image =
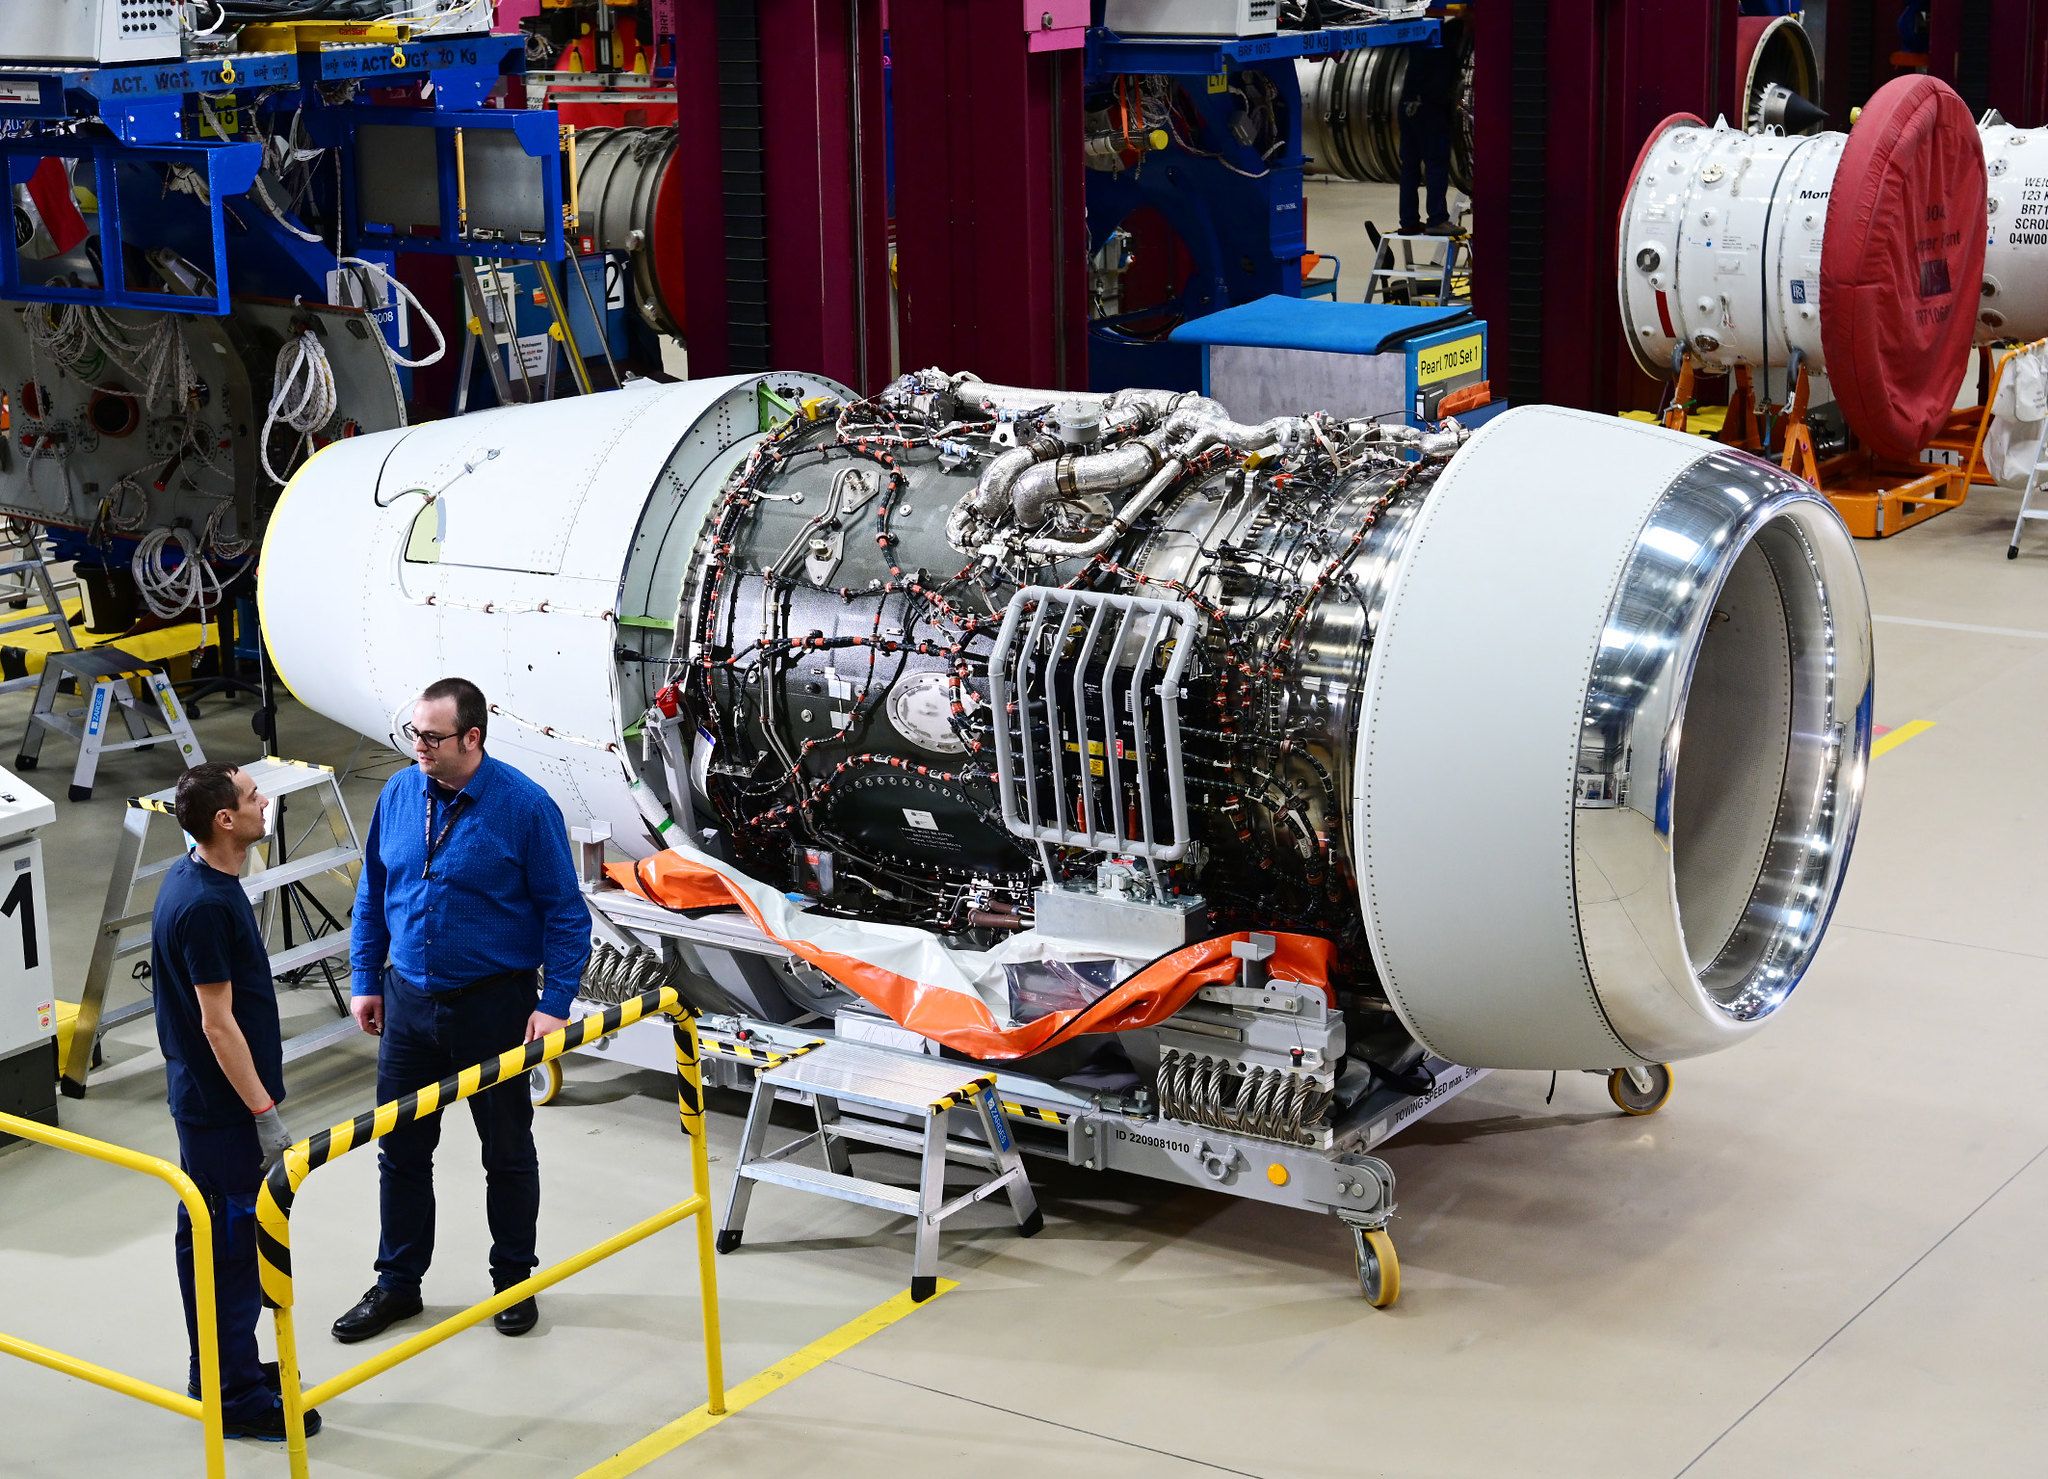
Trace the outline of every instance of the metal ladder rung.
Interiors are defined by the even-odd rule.
[[[60,619],[68,625],[70,615],[62,611],[43,608],[34,612],[8,618],[0,622],[0,635],[31,628],[51,625]]]
[[[290,1063],[332,1044],[358,1034],[360,1030],[353,1016],[344,1016],[330,1022],[294,1035],[282,1044],[281,1062]]]
[[[343,845],[295,858],[241,879],[244,892],[252,901],[289,883],[356,863],[360,860],[360,853],[352,846]]]
[[[113,753],[141,749],[161,744],[177,745],[175,738],[168,734],[153,734],[144,738],[118,741],[102,741],[97,750],[101,756]],[[51,721],[50,716],[41,716],[47,726],[78,740],[83,738],[82,727],[62,727]]]
[[[919,1208],[919,1193],[915,1190],[822,1169],[777,1161],[750,1163],[738,1172],[748,1179],[782,1185],[909,1216],[917,1216]]]
[[[915,1155],[922,1155],[924,1138],[921,1132],[865,1119],[839,1121],[826,1127],[825,1133],[831,1138],[884,1147]],[[945,1145],[948,1160],[991,1170],[997,1167],[998,1159],[987,1147],[950,1137]]]
[[[344,931],[334,931],[271,956],[270,965],[274,976],[285,976],[306,965],[347,954],[350,935]]]
[[[329,767],[304,765],[265,759],[240,768],[265,795],[275,799],[324,785],[335,779],[335,772]]]

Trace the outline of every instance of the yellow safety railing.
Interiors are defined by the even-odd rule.
[[[311,1136],[288,1148],[259,1193],[257,1237],[259,1271],[264,1292],[273,1305],[292,1479],[307,1479],[304,1411],[348,1391],[511,1306],[684,1219],[695,1217],[710,1413],[724,1413],[725,1396],[715,1275],[699,1042],[695,1017],[673,988],[665,987],[581,1018],[540,1039]],[[294,1290],[291,1270],[290,1219],[294,1199],[311,1171],[345,1154],[496,1085],[516,1082],[536,1067],[614,1033],[648,1015],[668,1016],[673,1022],[680,1117],[689,1142],[693,1193],[686,1199],[559,1263],[308,1389],[301,1389],[293,1318]]]
[[[0,1131],[162,1180],[176,1191],[189,1215],[193,1231],[193,1258],[200,1369],[200,1399],[195,1399],[90,1361],[0,1332],[0,1351],[201,1422],[207,1479],[223,1479],[225,1467],[213,1261],[213,1229],[210,1208],[190,1177],[180,1168],[160,1158],[0,1112]]]

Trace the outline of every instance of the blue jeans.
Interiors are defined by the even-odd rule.
[[[1403,108],[1400,116],[1399,139],[1400,181],[1400,223],[1403,231],[1448,220],[1448,194],[1451,142],[1448,118],[1438,109],[1425,104],[1412,115]],[[1418,213],[1426,181],[1427,221]]]
[[[539,996],[535,972],[518,973],[455,995],[425,992],[387,968],[384,978],[384,1022],[377,1073],[378,1102],[389,1102],[520,1045]],[[486,1210],[493,1241],[489,1268],[497,1289],[521,1281],[538,1265],[535,1250],[540,1194],[537,1155],[532,1134],[534,1108],[522,1075],[467,1100],[479,1138],[486,1179]],[[432,1162],[446,1110],[393,1130],[379,1142],[381,1237],[376,1267],[381,1287],[416,1293],[434,1254],[435,1220]]]
[[[266,1410],[274,1404],[263,1378],[255,1333],[262,1307],[255,1234],[255,1202],[261,1182],[262,1152],[252,1118],[227,1127],[201,1126],[176,1121],[181,1165],[206,1200],[212,1215],[215,1308],[224,1410],[231,1416]],[[175,1255],[190,1355],[188,1384],[199,1383],[199,1366],[192,1224],[182,1202],[176,1214]]]

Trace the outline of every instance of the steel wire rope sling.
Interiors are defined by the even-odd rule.
[[[161,1158],[0,1111],[0,1131],[154,1178],[167,1184],[178,1194],[191,1222],[200,1395],[196,1398],[18,1337],[0,1333],[0,1354],[11,1355],[200,1422],[202,1428],[206,1479],[224,1479],[225,1462],[214,1271],[213,1219],[210,1204],[185,1171]]]
[[[289,1148],[266,1179],[258,1197],[256,1237],[261,1291],[273,1307],[291,1479],[308,1479],[305,1413],[505,1309],[686,1218],[695,1218],[710,1414],[722,1416],[726,1408],[713,1247],[709,1163],[705,1140],[700,1045],[695,1013],[672,987],[663,987],[574,1020],[561,1029],[314,1134]],[[301,1389],[293,1313],[295,1294],[291,1263],[290,1220],[296,1195],[312,1170],[501,1083],[513,1087],[532,1069],[609,1036],[651,1014],[672,1018],[681,1126],[690,1141],[692,1195],[582,1252],[569,1257],[310,1388]]]

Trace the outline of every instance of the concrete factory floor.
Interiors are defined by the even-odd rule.
[[[985,1474],[1635,1476],[2037,1474],[2048,1445],[2048,1284],[2036,1247],[2048,1208],[2048,1102],[2035,1089],[2047,1022],[2048,912],[2039,907],[2048,788],[2036,751],[2048,714],[2048,536],[2013,564],[2003,558],[2014,494],[1979,490],[1966,506],[1889,542],[1861,545],[1879,620],[1879,723],[1934,725],[1874,761],[1857,857],[1829,942],[1782,1021],[1744,1048],[1679,1067],[1675,1100],[1654,1120],[1621,1119],[1593,1077],[1497,1074],[1392,1144],[1406,1294],[1384,1314],[1357,1298],[1347,1241],[1333,1222],[1165,1185],[1037,1166],[1046,1231],[1020,1242],[993,1206],[966,1214],[944,1240],[943,1270],[959,1287],[647,1467],[646,1474],[913,1476],[969,1465]],[[699,1404],[703,1374],[688,1232],[668,1232],[544,1297],[541,1329],[517,1342],[480,1329],[327,1406],[314,1472],[332,1477],[574,1474]],[[175,1384],[185,1364],[170,1259],[171,1202],[152,1184],[35,1147],[0,1152],[0,1327]],[[768,1188],[757,1197],[745,1249],[719,1260],[729,1372],[736,1383],[870,1309],[906,1282],[908,1236],[882,1215]],[[687,1167],[665,1077],[574,1058],[561,1102],[540,1112],[546,1257],[584,1247],[680,1194]],[[197,1430],[163,1414],[18,1362],[0,1366],[0,1473],[57,1476],[196,1471]],[[357,1153],[320,1175],[300,1202],[296,1241],[306,1369],[317,1380],[345,1363],[324,1327],[368,1285],[375,1232],[373,1157]],[[167,780],[166,756],[112,757],[92,804],[62,803],[47,839],[60,980],[79,980],[123,795]],[[120,1029],[88,1099],[62,1106],[71,1129],[174,1155],[150,1028]],[[443,1142],[444,1230],[428,1296],[444,1313],[487,1293],[478,1173],[466,1124]],[[302,1134],[371,1103],[371,1046],[361,1039],[296,1066],[288,1114]],[[352,737],[288,708],[286,751],[340,765]],[[215,756],[253,755],[243,710],[211,708],[199,728]],[[714,1180],[723,1202],[742,1100],[713,1096]],[[232,1474],[282,1473],[279,1452],[238,1443]],[[322,992],[287,997],[295,1022],[324,1020]],[[28,695],[0,698],[0,732],[18,732]]]
[[[1874,761],[1856,859],[1827,945],[1781,1022],[1741,1049],[1679,1066],[1674,1101],[1655,1119],[1622,1119],[1592,1076],[1496,1075],[1393,1142],[1405,1295],[1385,1313],[1357,1298],[1348,1239],[1334,1222],[1189,1189],[1034,1164],[1046,1230],[1023,1242],[987,1204],[948,1224],[941,1270],[958,1288],[810,1370],[639,1472],[904,1478],[960,1468],[984,1475],[1598,1477],[2038,1475],[2048,1449],[2048,1280],[2037,1247],[2048,1213],[2048,1099],[2038,1092],[2047,999],[2048,770],[2035,754],[2048,719],[2048,533],[2011,564],[2003,556],[2016,495],[1978,490],[1966,507],[1862,552],[1879,621],[1877,722],[1907,737]],[[667,1232],[543,1297],[540,1329],[517,1342],[478,1329],[329,1404],[311,1458],[319,1476],[574,1475],[698,1405],[704,1376],[689,1232]],[[172,1202],[156,1184],[36,1146],[0,1151],[0,1328],[178,1386],[186,1364],[171,1261]],[[736,1385],[887,1300],[908,1278],[908,1233],[881,1214],[766,1187],[756,1197],[744,1249],[718,1260],[729,1378]],[[543,1257],[564,1257],[682,1195],[688,1172],[668,1078],[584,1057],[538,1125],[544,1169]],[[0,1475],[60,1478],[199,1472],[196,1427],[82,1383],[0,1357]],[[358,1152],[313,1179],[294,1219],[303,1357],[313,1381],[356,1359],[324,1331],[373,1279],[375,1159]],[[58,979],[70,993],[82,976],[125,795],[166,784],[174,761],[151,751],[109,757],[91,804],[64,803],[44,836]],[[89,1097],[62,1107],[67,1128],[174,1158],[153,1031],[145,1019],[115,1031]],[[444,1315],[489,1293],[473,1132],[458,1124],[443,1140],[440,1255],[426,1293]],[[287,1115],[302,1134],[371,1104],[373,1044],[359,1038],[294,1066]],[[282,716],[285,753],[343,766],[354,737],[292,706]],[[214,758],[253,757],[246,708],[212,705],[198,729]],[[743,1100],[713,1095],[714,1191],[724,1204]],[[360,818],[397,756],[368,751],[350,796]],[[233,1443],[231,1475],[282,1474],[281,1452]],[[290,1026],[331,1019],[324,991],[288,993]],[[0,734],[19,734],[30,695],[0,697]],[[63,747],[53,740],[36,780],[61,796]]]

